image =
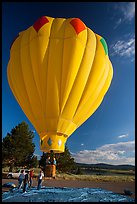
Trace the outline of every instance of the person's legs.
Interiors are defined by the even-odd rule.
[[[37,190],[38,189],[39,191],[39,186],[40,180],[38,180]]]
[[[40,184],[39,185],[41,190],[42,183],[42,180],[40,180]]]
[[[40,178],[39,189],[41,189],[42,180]]]
[[[22,179],[19,189],[21,189],[23,184],[23,180]]]
[[[26,183],[28,182],[24,183],[23,192],[26,192],[28,188],[28,183]]]
[[[25,191],[27,191],[28,187],[28,183],[26,183],[25,187]]]
[[[21,182],[20,178],[18,181],[18,188],[20,188]]]
[[[19,181],[18,189],[21,189],[23,182],[23,180],[21,178]]]
[[[37,189],[39,190],[41,187],[42,180],[40,179],[39,178],[38,183]]]
[[[30,189],[32,185],[33,182],[31,177],[30,179]]]
[[[26,188],[26,183],[24,183],[23,192],[25,192]]]

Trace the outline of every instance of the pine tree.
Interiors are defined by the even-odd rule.
[[[40,159],[39,162],[39,166],[42,170],[44,173],[44,177],[45,175],[46,163],[47,155],[44,151],[43,154]]]
[[[44,176],[46,176],[46,170],[45,172],[46,168],[46,160],[50,155],[50,159],[52,155],[51,153],[53,152],[49,153],[45,153],[44,151],[39,161],[39,166],[42,170],[44,172]]]
[[[35,146],[32,140],[34,138],[34,134],[33,132],[29,130],[28,124],[24,122],[23,122],[19,124],[14,128],[13,128],[9,134],[8,132],[5,138],[3,138],[2,145],[2,161],[3,165],[8,164],[6,165],[13,166],[26,166],[26,167],[30,166],[31,160],[32,158],[36,163],[36,159],[33,154],[35,150]]]
[[[64,152],[59,154],[60,153],[56,153],[55,155],[57,162],[57,168],[58,172],[72,173],[72,172],[76,170],[77,166],[76,168],[76,165],[74,161],[74,158],[72,158],[68,148],[69,147],[65,146],[65,150]]]

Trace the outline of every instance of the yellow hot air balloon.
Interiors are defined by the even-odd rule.
[[[108,56],[108,49],[105,40],[100,36],[96,34],[90,29],[78,18],[71,18],[67,19],[63,18],[55,18],[43,16],[34,23],[34,25],[19,33],[19,35],[13,43],[10,52],[10,58],[7,71],[8,81],[11,89],[16,99],[24,112],[37,131],[40,137],[40,146],[42,151],[47,152],[52,150],[56,153],[64,152],[65,143],[68,137],[94,113],[101,103],[110,85],[113,74],[113,68]]]

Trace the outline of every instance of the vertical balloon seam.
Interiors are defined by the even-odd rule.
[[[56,56],[55,50],[58,48],[54,47],[53,48],[53,44],[55,46],[58,39],[55,35],[54,37],[54,27],[58,26],[58,20],[56,19],[54,19],[54,21],[52,25],[52,27],[50,31],[50,37],[51,35],[50,42],[49,51],[48,62],[49,60],[48,69],[48,73],[49,73],[47,82],[48,88],[47,94],[51,92],[53,92],[53,97],[56,102],[53,103],[55,104],[52,104],[54,108],[54,111],[49,111],[48,112],[49,115],[49,112],[53,112],[52,113],[50,116],[50,124],[53,124],[53,127],[49,129],[51,133],[51,130],[54,126],[54,131],[58,130],[57,129],[57,122],[59,115],[59,89],[60,91],[59,84],[59,74],[60,70],[54,66],[55,64],[54,62],[52,65],[52,61],[56,60],[57,58],[57,54]],[[50,102],[52,100],[48,101],[48,106],[51,110],[52,108]],[[51,85],[51,81],[53,81],[54,85],[54,86]],[[58,63],[56,63],[57,67],[58,67]],[[59,52],[58,49],[57,52]]]
[[[34,78],[33,75],[34,73],[33,72],[31,59],[30,48],[30,43],[27,45],[28,50],[27,48],[27,50],[29,57],[29,61],[30,65],[29,65],[31,73],[31,79],[32,79],[34,83],[35,89],[37,89],[36,83]],[[28,34],[27,32],[28,36],[28,42],[30,42],[30,33],[30,29],[28,29]],[[35,91],[36,94],[38,98],[37,101],[38,99],[39,103],[41,102],[39,98],[39,94],[38,91]],[[35,117],[35,123],[37,124],[37,127],[39,127],[38,123],[36,119],[38,117]],[[34,106],[32,104],[32,110],[34,111],[34,108],[33,110]],[[34,113],[33,111],[34,117],[35,115],[35,111]],[[27,94],[29,97],[28,91]],[[31,100],[31,97],[28,98]],[[22,48],[23,50],[23,45]],[[40,108],[42,108],[41,106]],[[24,81],[25,83],[25,80]]]
[[[42,109],[43,119],[45,118],[46,112],[45,114],[44,103],[44,98],[43,91],[44,93],[43,89],[45,88],[43,88],[41,83],[42,81],[40,74],[39,75],[39,82],[40,86],[39,84],[40,88],[40,92],[39,95],[41,95],[41,99]],[[39,60],[40,56],[39,57],[38,53],[40,49],[39,36],[37,32],[37,38],[36,39],[38,48],[37,49],[37,59],[38,71],[39,69],[41,73],[42,70],[42,66],[40,69],[40,64]],[[34,62],[33,61],[33,57],[31,57],[32,65]],[[46,52],[46,48],[45,50],[44,54]],[[39,71],[38,72],[39,74]],[[34,77],[35,79],[35,76]]]
[[[40,87],[41,91],[40,92],[41,98],[42,100],[41,101],[43,113],[43,122],[46,117],[46,110],[45,106],[44,106],[46,98],[45,100],[44,90],[45,87],[46,86],[46,83],[44,84],[45,86],[44,86],[42,87],[41,83],[41,79],[39,82],[40,82]],[[40,32],[35,30],[34,25],[35,24],[34,22],[33,26],[32,26],[35,31],[37,35],[36,38],[38,43],[38,39],[40,35],[41,37],[41,33]],[[48,44],[46,48],[45,49],[45,53],[48,49]],[[47,18],[47,19],[49,23],[49,19],[45,16],[43,17]],[[45,24],[43,24],[39,30],[42,28]],[[39,64],[39,59],[38,61],[38,66]],[[39,74],[39,79],[41,78]],[[49,41],[49,38],[48,39]],[[38,44],[39,46],[39,43]],[[46,62],[47,64],[47,61]],[[46,75],[45,76],[46,78]],[[44,126],[44,123],[43,124]]]
[[[98,48],[97,44],[98,46],[98,41],[95,33],[94,33],[96,40],[96,44],[95,53],[92,64],[90,72],[88,78],[85,88],[86,88],[87,84],[88,84],[89,78],[91,74],[92,67],[94,66],[94,62],[96,57],[97,46]],[[77,107],[77,111],[78,109],[79,108],[81,109],[79,111],[83,108],[91,96],[92,95],[89,95],[86,101],[81,107]],[[76,111],[74,116],[73,117],[73,121],[76,115],[77,114],[79,113],[77,112]],[[83,94],[84,96],[84,91]],[[84,88],[84,90],[85,90],[85,89]]]
[[[55,83],[54,86],[55,86],[54,89],[56,88],[56,98],[58,102],[56,103],[58,107],[58,110],[56,112],[57,115],[51,118],[51,120],[55,120],[56,122],[56,124],[58,124],[59,112],[59,107],[60,109],[59,105],[58,101],[59,103],[59,96],[60,98],[59,94],[60,86],[59,88],[60,82],[59,84],[60,79],[60,75],[58,80],[57,77],[58,79],[57,75],[57,71],[55,76],[56,78],[55,79],[57,83],[57,87]],[[55,41],[59,38],[53,37],[51,39],[51,43],[57,42]],[[58,133],[57,132],[57,125],[54,125],[54,134]],[[51,52],[55,51],[54,50],[54,47],[52,46]],[[50,62],[52,59],[52,55],[50,55],[49,59],[50,57]],[[55,69],[52,69],[52,73],[54,70]],[[56,23],[57,22],[53,23],[56,24]],[[51,134],[51,129],[50,132]],[[51,31],[50,33],[52,33]],[[57,116],[58,114],[58,118]]]
[[[84,115],[84,120],[81,119],[78,124],[78,128],[79,127],[87,121],[91,116],[92,115],[93,115],[101,104],[103,100],[104,97],[102,97],[98,102],[97,104],[96,102],[96,105],[94,109],[94,111],[93,109],[91,113],[90,111],[90,114],[86,114],[89,113],[90,108],[88,110]]]
[[[98,81],[97,82],[96,87],[94,87],[94,91],[93,89],[91,96],[90,94],[89,96],[85,103],[81,106],[79,111],[82,110],[82,109],[84,106],[88,101],[91,97],[95,91],[102,79],[102,78],[104,75],[106,68],[105,69],[106,65],[106,61],[103,67],[105,68],[101,68],[104,70],[100,76]],[[98,38],[97,42],[100,43],[99,41],[100,41]],[[96,58],[96,57],[95,55],[94,62]],[[94,67],[94,63],[93,61],[93,65]],[[96,38],[97,40],[97,35]],[[78,114],[77,113],[77,115],[78,115]]]
[[[29,43],[28,47],[28,51],[30,62],[31,69],[32,75],[31,76],[33,79],[35,86],[35,91],[36,89],[35,93],[36,91],[38,98],[37,100],[39,101],[41,108],[40,107],[39,112],[41,110],[42,111],[41,115],[43,115],[43,110],[42,97],[40,93],[41,89],[39,92],[39,86],[38,88],[37,84],[34,74],[33,63],[30,47],[30,43]],[[30,41],[31,31],[30,29],[29,32],[29,41]],[[38,39],[38,35],[36,38],[36,42]],[[40,84],[40,79],[38,83]],[[38,77],[39,79],[39,76]]]
[[[14,88],[11,76],[11,74],[8,74],[11,72],[10,65],[8,65],[9,67],[8,66],[8,71],[7,75],[8,77],[8,81],[10,85],[12,88],[11,89],[13,93],[16,93],[14,94],[13,94],[16,99],[18,102],[21,108],[21,105],[19,97],[18,97]]]
[[[87,36],[86,43],[84,46],[84,52],[80,63],[78,72],[75,79],[74,83],[71,90],[73,90],[73,88],[76,83],[76,81],[78,77],[80,70],[81,68],[82,70],[81,66],[82,68],[82,63],[85,56],[86,50],[87,48],[88,38]],[[75,124],[73,120],[73,118],[75,114],[79,104],[82,96],[83,94],[84,89],[85,89],[86,84],[87,83],[83,84],[83,92],[82,90],[81,95],[77,104],[76,110],[74,112],[72,117],[71,118],[71,122],[73,122]],[[89,76],[90,75],[88,75],[87,80]],[[90,70],[89,73],[87,74],[90,74]]]
[[[49,49],[48,49],[48,57],[50,55],[50,50],[52,49],[50,48],[51,40],[52,40],[52,38],[50,38],[51,35],[52,35],[52,27],[55,28],[53,27],[53,23],[57,23],[55,22],[56,19],[53,20],[52,22],[51,28],[50,28],[50,35],[49,38],[51,39],[49,41],[48,47]],[[47,76],[46,76],[47,78],[46,78],[46,81],[47,83],[46,84],[47,84],[47,86],[46,87],[48,91],[48,81],[49,81],[48,73],[50,73],[50,69],[49,69],[49,63],[47,63]],[[46,105],[46,109],[49,109],[48,105]],[[49,93],[47,91],[45,92],[47,96],[47,93]],[[45,131],[47,133],[49,132],[49,130]],[[49,62],[49,57],[47,58]],[[47,117],[48,118],[49,116]],[[54,22],[53,21],[54,21]],[[46,101],[47,101],[47,100]],[[58,104],[59,105],[59,104]],[[59,113],[58,113],[59,114]]]
[[[21,51],[22,47],[21,49],[21,39],[20,42],[20,50],[19,48],[20,56],[20,68],[22,75],[22,81],[24,85],[24,89],[26,97],[27,99],[28,97],[28,104],[30,108],[32,114],[32,118],[36,119],[35,118],[35,116],[32,109],[29,96],[28,95],[28,94],[25,82],[23,73],[22,69],[23,69],[22,65],[21,61],[22,63],[22,58]],[[27,115],[26,112],[25,115]],[[22,39],[22,36],[21,37]],[[24,110],[23,111],[24,113]]]
[[[66,97],[64,98],[66,98],[63,102],[61,113],[62,115],[63,113],[63,111],[65,107],[65,103],[66,104],[69,97],[70,92],[71,92],[73,84],[75,81],[76,75],[74,79],[73,78],[73,83],[71,83],[71,87],[67,95],[69,95]],[[78,39],[80,43],[80,44],[85,46],[83,42],[79,37],[77,33],[76,35],[76,31],[75,28],[71,25],[75,33],[75,35],[73,36],[66,37],[65,40],[68,39]],[[66,20],[69,20],[68,22],[69,22],[70,25],[71,23],[70,24],[71,20],[74,19],[76,18],[74,18],[70,18]],[[64,87],[67,88],[67,86]],[[78,71],[77,72],[78,74]]]
[[[90,96],[91,99],[91,95],[92,97],[97,90],[99,86],[103,79],[104,81],[105,79],[104,83],[104,85],[107,78],[109,71],[109,67],[108,69],[104,68],[104,69],[100,78],[99,79],[95,88]],[[104,66],[105,67],[107,66],[107,60]],[[102,89],[101,89],[98,95],[101,93]],[[96,100],[96,99],[95,98],[95,100]]]
[[[12,91],[14,94],[14,96],[18,102],[21,108],[21,106],[22,102],[21,104],[19,97],[17,95],[13,85],[12,79],[9,79],[10,84],[12,87]]]
[[[102,92],[104,92],[102,97],[101,98],[101,93],[96,100],[92,105],[92,106],[97,103],[97,104],[93,110],[92,111],[92,112],[89,111],[91,107],[89,107],[89,108],[85,113],[84,115],[87,115],[88,112],[90,112],[86,118],[86,120],[82,121],[84,120],[79,121],[78,127],[84,123],[85,121],[86,123],[86,121],[91,115],[95,113],[95,112],[98,108],[102,102],[107,91],[111,83],[112,75],[112,70],[113,69],[109,68],[109,72],[106,80],[104,85],[102,89]]]
[[[49,40],[48,44],[47,48],[48,46],[48,51],[47,49],[48,54],[46,55],[48,55],[47,60],[47,68],[46,72],[47,70],[47,75],[45,81],[46,79],[46,83],[45,90],[46,90],[45,93],[46,97],[45,95],[45,107],[46,113],[48,108],[47,101],[47,97],[48,99],[47,93],[48,87],[48,83],[49,75],[48,77],[49,67],[49,60],[50,46],[51,38],[50,40],[51,34],[51,33],[54,21],[55,21],[55,18],[54,18],[51,25],[50,30]],[[48,130],[47,131],[48,133]]]
[[[73,90],[73,88],[76,82],[76,77],[77,79],[78,75],[80,69],[79,68],[77,72],[74,80],[70,91],[67,98],[63,108],[62,111],[61,115],[62,114],[63,114],[65,108],[69,99],[70,95]],[[84,46],[84,50],[81,60],[82,61],[85,51],[85,49],[86,45]],[[87,44],[87,38],[86,40],[86,44]],[[76,36],[75,39],[77,38]],[[81,61],[80,64],[81,66]],[[72,120],[71,119],[71,121],[72,121]],[[74,123],[74,122],[73,121],[73,123]]]
[[[82,99],[84,94],[85,88],[87,85],[90,75],[91,70],[90,69],[89,75],[88,75],[86,83],[84,87],[83,92],[82,94],[79,102],[74,114],[72,118],[72,122],[74,118],[80,105]],[[92,69],[92,65],[93,65],[96,53],[97,45],[97,39],[96,41],[96,47],[95,47],[93,60],[91,65],[91,69]],[[87,29],[87,35],[88,34],[87,37],[87,39],[89,34],[88,33],[91,32]],[[96,36],[94,32],[93,33],[96,39]]]
[[[89,95],[88,99],[80,109],[79,111],[79,113],[81,109],[82,111],[82,108],[87,104],[85,103],[89,103],[87,102],[91,99],[92,95],[93,97],[95,93],[98,88],[99,84],[102,82],[102,78],[104,78],[106,71],[106,69],[104,69],[102,74],[99,80],[98,81],[96,86],[94,90],[90,96]],[[106,82],[109,72],[109,67],[108,69],[108,73],[105,79],[104,84],[99,92],[97,97],[95,98],[94,99],[93,104],[92,102],[89,109],[88,107],[88,110],[87,113],[91,107],[95,105],[94,104],[98,99],[99,95],[101,95],[102,90]],[[106,67],[106,64],[105,65]]]
[[[44,108],[44,103],[43,105],[44,98],[42,92],[43,94],[42,89],[41,82],[40,73],[41,72],[40,65],[39,60],[39,56],[37,55],[38,69],[39,70],[40,70],[40,72],[38,71],[39,77],[38,76],[39,80],[39,83],[38,81],[39,87],[39,88],[37,87],[37,89],[39,92],[40,97],[41,95],[41,101],[42,109],[43,119],[45,114],[43,113],[45,113]],[[38,46],[37,53],[38,51],[40,46],[39,45],[39,35],[37,32],[37,36],[36,41]],[[31,56],[31,62],[33,65],[33,60]],[[43,27],[45,25],[44,23]],[[33,74],[34,78],[35,78],[35,77]],[[36,82],[36,86],[37,86],[37,84]],[[46,53],[46,48],[45,51]],[[36,79],[34,80],[36,81]],[[39,89],[40,88],[40,92]],[[30,53],[31,55],[31,52]],[[34,75],[34,72],[33,73]]]
[[[63,62],[64,48],[64,44],[65,38],[64,40],[66,25],[66,19],[62,22],[64,23],[64,27],[63,40],[62,55],[61,71],[60,88],[60,92],[59,95],[60,93],[59,102],[59,115],[57,125],[57,130],[58,132],[58,127],[61,116],[61,108],[63,97],[62,90],[61,86],[62,88],[62,84],[63,78],[62,80],[63,76],[62,78],[63,72],[62,74],[63,68]]]
[[[26,116],[26,114],[23,107],[22,106],[23,103],[20,101],[20,97],[18,96],[16,91],[14,87],[16,86],[17,88],[18,90],[18,85],[17,87],[16,84],[14,82],[13,77],[10,76],[12,76],[11,72],[11,68],[9,64],[8,67],[8,73],[7,71],[8,79],[9,83],[13,94],[18,103],[19,103],[20,107],[24,113]],[[31,111],[30,110],[29,115],[27,115],[28,118],[31,122],[32,120]],[[22,98],[24,102],[24,98],[22,96]]]
[[[97,101],[96,104],[96,105],[92,111],[90,113],[90,107],[89,110],[85,113],[84,117],[84,120],[81,119],[78,124],[78,128],[79,127],[87,121],[91,116],[92,115],[97,111],[99,106],[102,104],[104,97],[101,97],[103,98],[99,98],[101,99]],[[95,105],[95,104],[94,103],[94,105]]]
[[[97,83],[97,85],[92,93],[92,95],[90,95],[90,99],[93,94],[94,97],[94,93],[95,94],[97,90],[100,85],[101,82],[104,81],[103,84],[103,85],[99,92],[97,97],[95,99],[93,103],[94,105],[94,103],[97,99],[101,93],[107,79],[109,72],[109,68],[107,69],[105,68],[103,71],[103,72],[100,78]],[[105,67],[107,66],[105,63]]]
[[[63,98],[62,93],[62,88],[61,90],[62,84],[63,78],[62,80],[63,76],[62,78],[63,72],[62,74],[63,68],[63,62],[64,48],[64,44],[65,38],[64,40],[65,33],[66,23],[66,19],[65,21],[64,29],[63,38],[63,42],[62,53],[62,57],[61,70],[61,74],[60,87],[60,97],[59,101],[60,105],[59,104],[60,110],[60,114],[61,112],[62,98]]]
[[[105,97],[107,92],[112,80],[111,81],[113,74],[112,69],[109,65],[109,71],[104,85],[102,89],[102,93],[104,90],[103,96],[103,100],[104,98]]]
[[[47,58],[45,68],[45,74],[46,80],[45,78],[46,83],[44,85],[43,90],[45,94],[44,99],[44,118],[48,117],[47,116],[46,109],[46,105],[47,91],[46,93],[47,85],[47,79],[48,73],[47,75],[48,71],[48,66],[49,56],[48,58],[49,54],[50,40],[50,36],[49,34],[47,48],[45,49],[45,53],[47,52]],[[45,55],[44,53],[44,57],[43,62],[45,58]],[[51,26],[50,29],[51,31]],[[53,24],[53,21],[52,22]]]
[[[63,91],[63,92],[65,96],[63,102],[61,113],[62,114],[64,114],[64,111],[66,107],[64,106],[68,103],[69,97],[70,93],[71,95],[72,88],[75,82],[76,76],[78,74],[79,66],[77,66],[79,65],[82,58],[83,53],[82,53],[84,49],[83,50],[83,43],[82,45],[79,37],[79,44],[82,48],[81,50],[82,50],[80,55],[82,56],[78,57],[77,55],[77,60],[78,58],[81,60],[78,60],[78,65],[77,64],[76,62],[75,65],[75,69],[72,70],[72,72],[71,71],[71,67],[67,73],[67,84],[66,82],[65,87]],[[75,41],[74,42],[75,38],[77,41],[78,37],[74,36],[72,37],[66,38],[66,40],[71,39],[73,40],[72,42],[74,45]],[[78,51],[75,47],[75,44],[74,47],[75,51],[75,56]],[[73,58],[73,56],[74,56],[72,51],[70,48],[70,51],[69,51]],[[66,51],[67,49],[67,44],[69,44],[69,40],[68,42],[66,41]],[[73,70],[76,70],[74,74],[72,76],[71,72],[72,74]],[[73,78],[71,79],[71,81],[69,77]],[[72,61],[71,59],[70,57],[70,61]],[[75,60],[75,59],[76,58],[72,59]],[[67,89],[69,90],[67,91],[66,91]],[[67,94],[64,93],[68,92],[67,93]],[[74,67],[74,62],[73,65]],[[67,88],[69,87],[69,89]],[[66,120],[68,120],[67,118]]]

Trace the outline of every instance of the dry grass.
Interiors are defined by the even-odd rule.
[[[80,175],[70,174],[60,173],[56,172],[56,179],[73,180],[80,180],[87,181],[104,182],[112,181],[115,182],[135,182],[135,175],[128,175],[124,174],[127,172],[123,172],[123,174],[117,175]],[[8,170],[9,169],[5,168],[3,169],[2,170],[2,178],[6,178],[7,176]],[[37,177],[38,174],[40,170],[40,168],[34,168],[35,176]],[[122,174],[122,171],[121,172]]]
[[[58,174],[56,175],[56,179],[72,180],[81,180],[88,181],[103,182],[113,181],[114,182],[131,182],[135,181],[135,176],[133,176],[127,175],[129,176],[121,175],[113,176],[113,175],[111,176],[105,175],[106,176],[102,175],[81,175],[67,174],[61,173],[63,174]]]

